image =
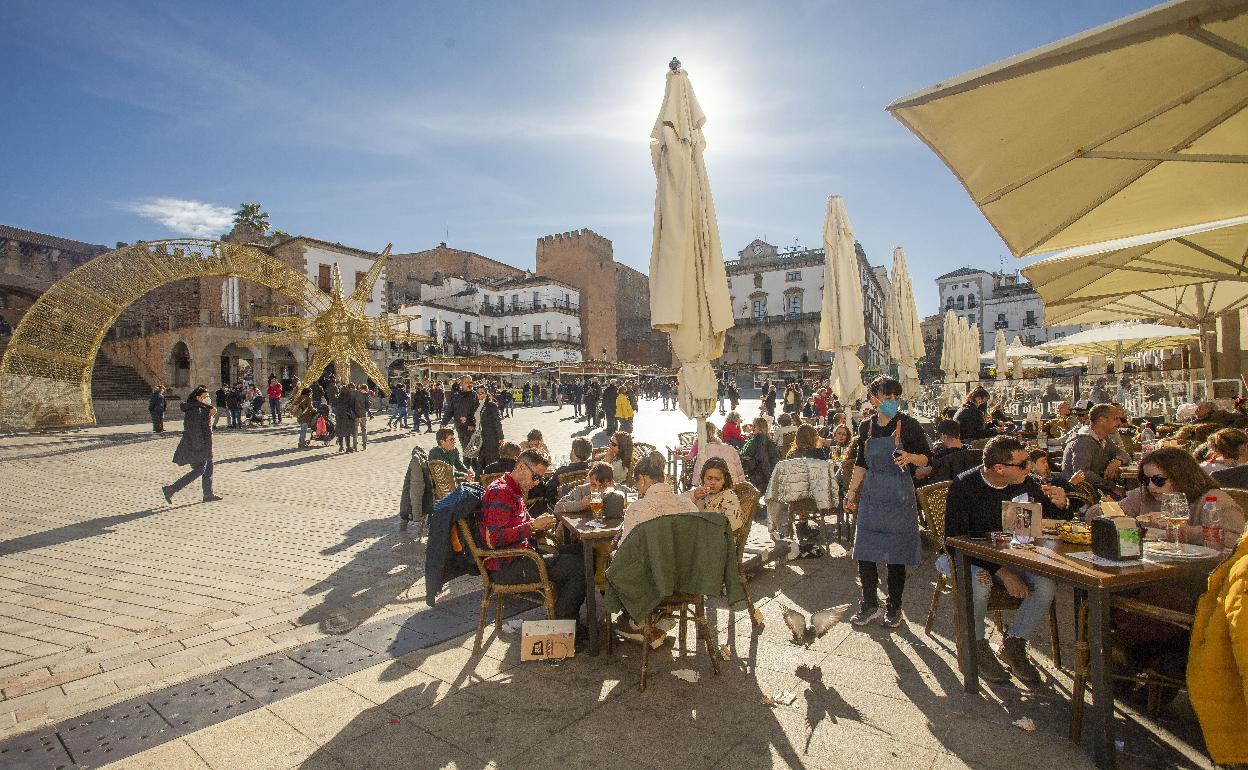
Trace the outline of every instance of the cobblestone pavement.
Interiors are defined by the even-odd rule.
[[[315,687],[251,705],[242,715],[176,737],[118,763],[117,767],[894,767],[900,768],[1091,766],[1085,752],[1067,739],[1069,678],[1045,659],[1042,642],[1035,651],[1045,668],[1045,684],[1029,689],[994,685],[983,698],[963,695],[949,638],[951,612],[946,605],[933,635],[921,631],[935,576],[929,566],[914,570],[907,588],[908,623],[893,633],[840,626],[808,647],[791,645],[780,614],[782,605],[809,611],[851,602],[856,596],[853,564],[838,545],[829,558],[769,567],[751,585],[768,625],[753,634],[746,612],[730,612],[721,606],[712,613],[715,637],[728,648],[721,677],[711,677],[706,656],[677,659],[671,645],[655,653],[649,689],[637,692],[638,648],[625,645],[612,658],[582,656],[562,664],[520,663],[514,636],[488,636],[484,656],[473,658],[472,635],[462,633],[472,602],[462,601],[457,611],[437,605],[459,635],[435,646],[383,656],[382,662],[341,676],[326,674]],[[196,489],[165,505],[158,486],[179,474],[171,459],[177,431],[156,437],[136,426],[0,439],[0,738],[30,731],[326,636],[362,633],[380,620],[405,623],[423,604],[423,544],[398,534],[395,515],[400,484],[412,444],[431,445],[432,435],[385,431],[376,421],[367,452],[336,456],[331,449],[294,450],[294,431],[287,426],[219,434],[216,438],[217,490],[226,500],[200,504]],[[1181,701],[1158,723],[1140,716],[1129,705],[1120,718],[1127,766],[1204,767],[1190,711]],[[504,425],[508,439],[540,427],[556,458],[567,454],[574,429],[570,407],[519,409]],[[644,401],[636,424],[637,439],[664,446],[690,422]],[[465,578],[451,584],[448,607],[479,586]],[[783,691],[797,694],[793,705],[769,707],[761,699]],[[1025,715],[1039,726],[1034,733],[1011,724]]]

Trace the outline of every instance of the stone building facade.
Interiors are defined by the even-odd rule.
[[[96,256],[109,251],[106,246],[86,243],[0,224],[0,316],[15,327],[32,303],[54,282]]]
[[[1008,343],[1017,335],[1027,345],[1032,346],[1082,330],[1084,326],[1072,325],[1046,326],[1044,320],[1044,304],[1039,294],[1015,272],[991,272],[964,267],[939,276],[936,281],[942,316],[948,310],[952,310],[957,316],[966,318],[968,324],[978,324],[981,331],[981,353],[994,348],[996,329],[1003,329]]]
[[[726,338],[723,363],[767,365],[789,362],[830,362],[831,354],[817,349],[824,276],[824,249],[783,249],[757,239],[738,252],[738,259],[725,262],[735,323]],[[868,343],[858,352],[866,368],[881,369],[887,364],[886,292],[875,269],[868,262],[862,246],[856,244],[864,303],[864,324]]]
[[[617,264],[617,287],[616,296],[619,360],[634,364],[672,367],[672,355],[668,334],[652,329],[651,321],[649,279],[646,275],[623,264]]]
[[[536,269],[539,274],[560,277],[578,288],[581,299],[581,327],[588,359],[619,360],[619,319],[617,313],[618,282],[611,241],[586,228],[579,230],[540,237],[536,245]]]

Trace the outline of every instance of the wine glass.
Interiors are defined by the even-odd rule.
[[[1176,545],[1180,545],[1182,528],[1188,523],[1190,516],[1190,508],[1185,496],[1181,493],[1170,493],[1163,496],[1162,503],[1162,511],[1169,524],[1168,539]]]

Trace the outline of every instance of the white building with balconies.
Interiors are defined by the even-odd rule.
[[[994,349],[996,330],[1001,329],[1010,343],[1016,335],[1027,345],[1032,346],[1079,331],[1086,327],[1075,325],[1046,326],[1044,322],[1044,304],[1042,299],[1029,283],[1020,280],[1018,273],[991,272],[964,267],[936,278],[941,317],[948,311],[953,311],[957,316],[966,318],[968,324],[979,324],[981,335],[981,352]]]

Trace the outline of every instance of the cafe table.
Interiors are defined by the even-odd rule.
[[[991,540],[965,537],[947,537],[944,544],[956,566],[956,588],[961,620],[956,631],[965,692],[978,693],[978,676],[971,580],[970,561],[976,559],[1041,574],[1074,588],[1077,597],[1088,603],[1088,642],[1091,666],[1088,679],[1092,696],[1092,706],[1089,713],[1095,763],[1102,768],[1116,768],[1114,708],[1110,636],[1111,594],[1211,573],[1218,559],[1158,561],[1136,560],[1124,562],[1124,566],[1100,566],[1070,557],[1071,553],[1090,550],[1090,546],[1069,544],[1054,540],[1040,540],[1037,544],[1051,549],[1059,555],[1055,559],[1039,551],[994,544]]]
[[[589,634],[589,653],[596,656],[600,653],[602,641],[601,630],[597,617],[596,555],[600,552],[609,552],[613,539],[622,531],[623,517],[609,518],[599,521],[589,512],[558,512],[554,514],[562,524],[567,536],[582,543],[586,589],[586,611]]]

